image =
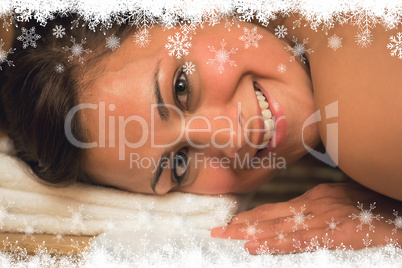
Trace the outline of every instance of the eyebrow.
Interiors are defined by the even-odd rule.
[[[170,115],[169,112],[168,108],[166,107],[165,103],[161,94],[160,87],[159,78],[160,64],[161,60],[159,60],[156,67],[154,75],[154,93],[156,100],[158,112],[160,116],[163,121],[167,121],[168,120]]]
[[[159,78],[160,64],[161,60],[159,59],[155,70],[154,77],[154,97],[155,95],[157,105],[158,113],[160,116],[162,121],[168,121],[169,117],[170,116],[169,111],[165,104],[165,103],[161,94],[160,87]],[[151,180],[151,187],[154,193],[156,194],[155,188],[160,179],[161,175],[163,171],[163,164],[168,160],[169,152],[164,152],[161,156],[158,161],[158,166],[154,176]]]
[[[158,162],[158,166],[154,176],[152,180],[151,181],[151,187],[154,193],[156,194],[155,188],[160,179],[161,175],[163,171],[163,166],[166,161],[168,161],[169,152],[164,152],[160,158],[159,158]]]

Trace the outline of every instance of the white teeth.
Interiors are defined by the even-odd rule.
[[[272,114],[270,110],[266,109],[262,111],[262,113],[263,117],[267,119],[271,119],[272,118]]]
[[[266,132],[264,135],[264,139],[263,137],[264,142],[267,141],[268,141],[272,138],[273,134],[273,132]]]
[[[256,89],[255,94],[258,96],[263,96],[262,92],[261,92],[257,90]]]
[[[264,120],[264,127],[265,133],[263,139],[263,143],[269,142],[273,135],[273,126],[271,129],[271,125],[273,121],[272,119],[267,119],[269,120]]]
[[[267,147],[271,139],[272,139],[275,127],[275,123],[274,122],[272,113],[269,109],[269,104],[262,92],[258,91],[260,90],[255,90],[256,97],[258,101],[259,105],[261,109],[261,113],[265,120],[264,121],[264,129],[265,131],[262,143],[260,146],[261,149]]]
[[[274,120],[270,119],[269,119],[265,121],[268,121],[270,131],[272,131],[273,130],[275,125],[274,124]]]
[[[266,130],[269,130],[269,124],[268,120],[264,120],[264,126]]]
[[[259,105],[261,109],[267,109],[268,107],[268,103],[264,101],[259,101]]]

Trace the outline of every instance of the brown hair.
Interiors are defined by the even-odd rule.
[[[36,34],[42,36],[36,42],[37,48],[29,47],[23,49],[21,41],[14,39],[13,47],[17,50],[12,54],[8,55],[8,60],[12,60],[16,67],[3,65],[0,74],[0,127],[4,129],[13,142],[18,157],[27,163],[38,177],[51,184],[60,185],[68,185],[75,181],[90,181],[83,170],[83,151],[70,143],[65,136],[64,127],[65,118],[70,109],[78,104],[80,95],[90,81],[83,81],[84,74],[90,71],[98,71],[97,63],[113,51],[106,46],[105,38],[113,34],[123,42],[136,28],[127,25],[115,26],[105,32],[94,32],[86,26],[73,28],[71,23],[75,17],[53,20],[44,27],[37,25],[19,25],[15,32],[15,36],[21,35],[21,28],[24,27],[28,30],[35,26]],[[75,38],[75,43],[79,44],[85,39],[84,49],[89,49],[93,52],[87,54],[83,53],[84,63],[81,63],[75,58],[68,62],[68,57],[72,55],[72,51],[65,51],[63,47],[72,47],[71,37]],[[86,138],[86,132],[81,117],[78,112],[72,120],[72,133],[76,139],[85,142]],[[62,25],[65,29],[65,35],[61,38],[56,38],[51,30],[57,25]],[[56,70],[58,64],[64,65],[64,71]]]

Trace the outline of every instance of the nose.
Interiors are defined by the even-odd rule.
[[[246,141],[244,125],[245,120],[241,110],[241,104],[240,102],[235,105],[228,107],[208,109],[206,113],[194,115],[189,119],[185,133],[186,139],[190,146],[207,151],[211,154],[225,156],[231,158],[235,158],[236,154],[246,143]]]

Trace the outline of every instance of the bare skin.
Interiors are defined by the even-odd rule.
[[[290,85],[280,84],[272,91],[282,104],[289,120],[287,143],[274,150],[290,163],[306,153],[300,141],[302,124],[314,110],[321,110],[323,120],[304,134],[309,146],[314,147],[320,137],[328,149],[327,123],[339,123],[339,152],[329,151],[330,156],[339,159],[338,166],[353,179],[366,187],[354,183],[321,185],[299,197],[284,203],[263,205],[253,210],[241,213],[226,227],[212,230],[213,237],[244,239],[245,235],[241,230],[247,227],[246,220],[250,222],[257,221],[262,232],[256,234],[258,243],[248,242],[245,247],[252,255],[274,247],[279,252],[294,252],[293,239],[308,243],[313,238],[328,235],[334,242],[334,247],[342,243],[356,249],[364,247],[362,240],[366,235],[368,226],[357,232],[358,220],[352,220],[349,216],[361,212],[356,206],[358,201],[364,204],[364,210],[377,201],[377,208],[373,211],[374,215],[380,214],[384,218],[378,222],[374,219],[375,232],[370,232],[371,246],[385,244],[384,237],[402,240],[402,229],[392,232],[393,225],[385,223],[389,219],[394,220],[393,209],[401,212],[402,189],[402,168],[400,164],[402,145],[400,138],[402,131],[401,117],[402,81],[400,74],[402,61],[390,56],[386,46],[390,35],[396,35],[397,30],[385,31],[379,26],[373,30],[374,41],[369,48],[359,48],[355,42],[356,26],[338,26],[331,30],[327,36],[320,32],[316,33],[308,28],[292,29],[293,18],[271,22],[269,28],[272,33],[276,25],[284,25],[288,29],[287,42],[292,45],[292,36],[296,36],[299,42],[308,37],[307,47],[315,52],[306,55],[309,62],[313,93],[303,65],[296,61],[289,64],[294,72],[288,77],[297,77]],[[267,50],[267,65],[259,65],[259,58],[240,58],[240,51],[233,57],[239,66],[234,71],[218,76],[207,63],[208,45],[214,45],[218,50],[222,35],[208,36],[208,31],[202,31],[195,36],[189,57],[185,57],[179,62],[168,56],[163,46],[167,36],[175,31],[157,33],[153,37],[152,46],[137,53],[126,44],[116,51],[128,63],[143,59],[144,65],[133,65],[124,69],[118,58],[106,59],[108,68],[96,85],[83,96],[83,101],[98,103],[105,100],[107,105],[120,103],[126,108],[123,112],[118,104],[116,111],[127,117],[133,114],[133,107],[140,107],[139,112],[145,112],[153,101],[147,91],[153,85],[148,83],[155,72],[142,67],[148,64],[157,65],[153,58],[156,52],[161,54],[162,94],[167,102],[173,104],[170,87],[174,69],[187,61],[196,62],[195,90],[199,100],[186,118],[190,119],[193,114],[212,116],[220,114],[236,117],[233,108],[239,100],[246,102],[242,106],[247,117],[258,114],[250,81],[256,78],[269,87],[275,65],[268,64],[290,56],[286,54],[280,55]],[[88,151],[88,172],[97,177],[101,183],[128,191],[163,194],[169,191],[178,191],[200,193],[218,193],[251,191],[272,177],[277,170],[200,170],[182,185],[176,185],[165,171],[154,192],[149,185],[149,170],[134,170],[129,168],[127,156],[126,162],[118,161],[118,152],[112,149],[99,148]],[[293,215],[288,207],[293,207],[298,213],[305,204],[306,209],[303,213],[315,216],[306,222],[310,228],[293,231],[294,223],[285,220]],[[174,138],[169,130],[175,129],[179,121],[163,122],[159,119],[157,127],[161,129],[159,139]],[[335,33],[343,39],[342,48],[335,52],[327,46],[327,38]],[[219,150],[209,148],[200,150],[207,155],[232,157],[234,152],[228,148]],[[325,106],[338,100],[338,117],[325,120]],[[99,127],[96,123],[96,113],[89,110],[86,119],[89,127],[93,130]],[[192,135],[194,141],[202,144],[210,138],[203,133]],[[333,233],[327,229],[332,217],[340,223]],[[144,86],[132,88],[119,84],[118,77],[126,82],[134,79],[132,84]],[[228,48],[239,42],[237,37],[225,36]],[[156,158],[160,155],[144,147],[144,156]],[[237,153],[253,152],[243,143],[237,148]],[[126,128],[133,139],[137,133],[133,125]],[[224,145],[228,139],[221,134],[219,141]],[[287,234],[284,240],[276,239],[280,233]],[[159,38],[162,46],[154,46]],[[107,116],[116,115],[107,109]],[[266,32],[263,40],[270,40]],[[214,124],[213,128],[226,127]],[[93,139],[98,140],[94,130]],[[141,114],[145,119],[149,114]],[[268,49],[284,48],[280,46]],[[179,147],[171,149],[177,152]],[[112,91],[108,85],[117,90]],[[299,91],[286,90],[294,88]],[[142,83],[137,81],[146,78]],[[282,81],[280,75],[276,79]],[[143,93],[138,95],[135,90]],[[137,77],[132,75],[142,73]]]
[[[291,45],[293,36],[297,37],[299,43],[309,37],[307,47],[315,52],[306,55],[309,62],[313,93],[309,92],[309,83],[295,84],[291,77],[303,82],[306,77],[302,72],[304,65],[295,65],[299,58],[289,64],[289,54],[282,54],[286,43],[281,43],[262,29],[263,38],[258,55],[249,49],[235,55],[247,55],[243,58],[233,57],[239,67],[221,75],[206,63],[209,54],[205,49],[208,44],[217,45],[224,37],[228,47],[240,47],[238,37],[242,32],[229,32],[220,25],[201,31],[194,36],[189,56],[183,57],[182,61],[193,61],[198,68],[194,85],[194,94],[201,93],[198,104],[190,103],[192,110],[186,116],[189,121],[195,115],[215,116],[220,115],[234,116],[233,109],[237,101],[242,101],[246,119],[257,113],[254,108],[251,81],[257,80],[273,94],[284,111],[288,130],[285,143],[273,149],[291,163],[303,154],[303,147],[300,142],[303,122],[316,110],[321,110],[323,120],[318,123],[318,132],[312,127],[305,134],[312,148],[316,143],[318,134],[327,148],[333,148],[327,139],[327,123],[338,123],[339,138],[338,151],[328,150],[333,159],[339,158],[338,166],[361,185],[354,183],[321,185],[299,197],[284,203],[263,205],[253,210],[241,213],[226,227],[213,229],[210,235],[221,238],[244,239],[248,222],[257,221],[262,232],[256,234],[257,241],[247,242],[245,247],[252,254],[262,253],[271,248],[283,253],[295,252],[293,239],[308,243],[314,238],[327,235],[334,241],[332,249],[343,243],[356,249],[364,247],[363,242],[368,226],[357,233],[358,219],[353,220],[350,216],[361,212],[356,206],[360,201],[366,209],[377,201],[377,207],[373,212],[374,216],[380,213],[383,218],[379,223],[374,218],[375,232],[370,234],[371,246],[385,245],[385,237],[402,240],[402,231],[395,232],[386,221],[396,219],[392,209],[401,211],[401,169],[399,162],[402,144],[400,140],[402,107],[397,105],[402,99],[401,90],[397,89],[402,82],[399,72],[402,63],[389,55],[386,47],[389,35],[396,35],[396,30],[385,33],[379,26],[373,31],[375,41],[370,48],[359,48],[355,42],[356,26],[338,26],[330,31],[328,36],[335,34],[343,38],[343,47],[336,52],[327,47],[327,35],[316,33],[307,28],[292,29],[293,18],[275,21],[268,27],[272,34],[276,25],[285,25],[289,32],[287,43]],[[166,56],[163,46],[168,34],[174,34],[175,29],[153,35],[153,45],[137,54],[130,46],[123,45],[116,57],[109,59],[106,66],[111,66],[84,99],[94,102],[105,100],[126,108],[126,116],[133,112],[132,107],[137,107],[137,113],[148,119],[147,107],[154,102],[149,97],[149,86],[136,91],[119,83],[119,76],[127,77],[136,72],[135,85],[146,85],[149,74],[139,75],[146,70],[142,66],[157,65],[144,55],[159,55],[173,65],[173,60]],[[271,178],[276,170],[264,169],[247,170],[206,168],[198,169],[195,177],[182,185],[173,184],[165,172],[155,193],[161,194],[171,191],[179,191],[208,194],[250,191]],[[88,172],[105,184],[130,191],[152,193],[147,179],[148,169],[128,169],[128,164],[117,160],[117,148],[94,148],[89,151],[87,161]],[[251,150],[243,143],[234,148],[216,148],[210,147],[201,150],[206,156],[233,157],[234,153],[242,154]],[[176,118],[172,118],[170,122],[165,123],[156,121],[160,141],[172,140],[176,135],[173,130],[181,129]],[[306,220],[309,228],[293,229],[295,223],[286,219],[293,216],[290,206],[298,213],[305,206],[305,215],[312,214],[312,220]],[[97,119],[96,112],[88,111],[86,119],[96,141]],[[325,107],[338,100],[338,115],[326,121]],[[147,155],[159,155],[158,151],[147,144],[131,151]],[[282,78],[275,69],[279,63],[285,63],[284,58],[290,68],[287,78]],[[202,145],[211,138],[211,133],[193,133],[192,139]],[[129,130],[131,137],[144,135],[138,126]],[[138,62],[136,69],[120,68],[126,63]],[[333,218],[338,224],[334,230],[328,230],[328,222]],[[287,235],[285,240],[275,239],[281,233]],[[228,137],[220,135],[220,143],[224,144]],[[170,72],[168,67],[162,67],[162,72]],[[222,125],[213,125],[213,129],[226,127]],[[161,94],[168,97],[168,90]],[[187,144],[184,139],[179,144]],[[281,81],[278,85],[272,81]],[[313,103],[308,101],[311,95]]]
[[[402,143],[400,136],[402,132],[402,106],[398,104],[402,99],[402,77],[399,73],[402,69],[402,61],[396,57],[391,57],[387,48],[389,41],[389,36],[397,34],[398,30],[394,29],[386,32],[383,27],[379,25],[372,31],[374,41],[369,48],[361,48],[356,45],[354,38],[359,28],[349,25],[335,27],[326,35],[320,33],[313,35],[313,31],[303,28],[293,33],[301,39],[311,36],[311,46],[315,53],[307,56],[309,60],[314,90],[314,100],[316,109],[324,111],[324,107],[335,100],[339,102],[339,115],[337,119],[339,126],[339,167],[354,180],[375,191],[402,201],[402,181],[401,177]],[[327,37],[336,34],[343,38],[343,47],[335,52],[327,46]],[[319,132],[323,143],[327,144],[326,124],[334,121],[327,120],[318,123]],[[283,22],[291,29],[290,20]]]
[[[393,209],[401,211],[402,207],[402,166],[400,165],[402,157],[402,142],[400,138],[402,131],[402,106],[398,104],[402,101],[402,78],[400,74],[402,69],[402,60],[390,56],[386,47],[391,35],[395,36],[398,30],[386,31],[379,25],[372,31],[374,41],[369,48],[361,48],[356,45],[355,38],[358,28],[350,25],[337,26],[326,35],[321,32],[316,33],[307,27],[292,30],[293,17],[276,21],[270,26],[271,31],[278,25],[285,25],[289,32],[288,37],[297,36],[299,43],[305,38],[310,38],[307,47],[315,52],[306,55],[309,61],[314,92],[314,103],[317,110],[321,110],[323,120],[318,125],[320,136],[324,144],[328,147],[326,128],[327,124],[337,122],[339,126],[339,152],[329,151],[330,156],[339,158],[338,166],[355,181],[361,183],[323,184],[288,202],[264,205],[250,211],[239,213],[227,227],[212,229],[212,236],[225,238],[244,239],[245,233],[240,230],[248,228],[246,221],[251,222],[258,220],[258,225],[262,232],[256,234],[257,240],[246,243],[245,247],[252,255],[267,252],[282,253],[297,252],[303,250],[294,246],[294,239],[307,246],[316,236],[320,245],[324,246],[320,238],[326,236],[334,242],[331,248],[342,245],[351,246],[355,249],[364,248],[363,240],[368,232],[371,240],[370,247],[387,244],[385,238],[402,240],[402,230],[396,228],[397,232],[392,232],[393,225],[386,224],[386,220],[396,220]],[[359,219],[353,220],[352,214],[359,215],[360,211],[357,207],[358,201],[364,205],[363,209],[368,210],[370,205],[376,202],[377,206],[372,212],[374,216],[380,213],[383,218],[379,221],[373,218],[372,223],[375,227],[375,233],[370,231],[366,224],[360,232],[357,228]],[[306,219],[307,228],[292,229],[296,223],[285,219],[294,216],[289,207],[295,208],[298,213],[305,204],[306,209],[303,214],[314,216],[311,220]],[[340,107],[338,117],[325,120],[325,106],[337,100]],[[343,38],[342,47],[335,52],[327,46],[327,38],[334,34]],[[339,223],[333,233],[328,227],[332,217]],[[279,234],[285,234],[285,239],[279,239]]]

